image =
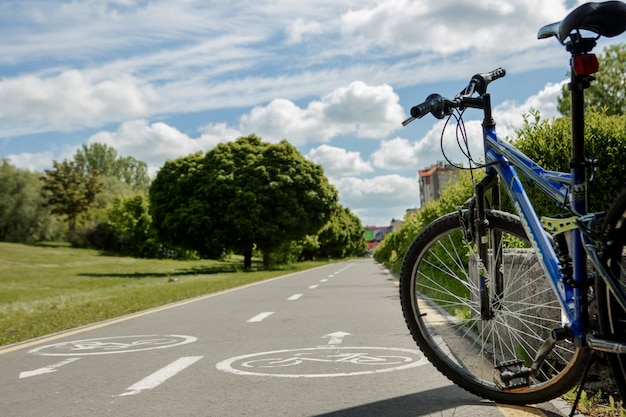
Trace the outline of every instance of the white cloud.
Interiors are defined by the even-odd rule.
[[[13,165],[28,170],[41,172],[42,170],[51,168],[54,155],[52,151],[43,151],[45,152],[31,153],[26,153],[6,155],[5,158]]]
[[[136,78],[123,75],[97,80],[93,80],[76,70],[70,70],[53,77],[43,78],[28,75],[0,81],[0,116],[4,124],[0,131],[3,135],[19,134],[21,130],[39,131],[52,130],[66,131],[81,126],[98,126],[104,122],[131,116],[140,116],[147,112],[149,105],[157,99],[152,88]]]
[[[494,114],[498,123],[498,127],[502,127],[504,133],[512,135],[514,133],[508,129],[521,127],[523,122],[523,115],[527,114],[532,110],[539,111],[543,119],[559,118],[560,114],[557,109],[557,98],[561,95],[562,87],[566,84],[566,80],[559,83],[548,83],[542,90],[526,99],[524,103],[520,104],[514,102],[508,101],[501,104],[494,109]]]
[[[304,37],[311,35],[316,35],[321,34],[323,30],[321,23],[313,21],[306,21],[300,18],[293,21],[286,31],[287,39],[287,44],[296,44],[301,42]]]
[[[325,144],[310,150],[306,155],[308,159],[323,166],[327,176],[335,177],[350,176],[357,176],[365,173],[369,173],[375,171],[369,162],[363,160],[359,152],[351,152],[344,149],[327,145]]]
[[[326,142],[335,136],[352,134],[363,138],[382,138],[397,129],[404,117],[404,112],[398,101],[400,100],[389,85],[370,86],[360,81],[354,81],[347,86],[338,88],[318,100],[310,102],[306,108],[301,108],[289,100],[275,99],[266,106],[257,106],[248,114],[241,117],[240,130],[254,132],[266,140],[274,142],[285,138],[297,145],[313,142]]]
[[[200,151],[207,151],[215,147],[217,143],[231,141],[239,137],[239,132],[229,128],[224,124],[208,125],[204,127],[201,135],[197,138],[193,138],[171,126],[161,122],[150,124],[144,120],[135,120],[121,124],[115,132],[102,131],[90,137],[87,143],[102,143],[113,147],[122,155],[131,155],[136,159],[147,163],[149,167],[149,173],[153,176],[166,161],[188,155]]]
[[[410,143],[407,139],[399,138],[382,141],[378,150],[373,153],[371,157],[374,167],[394,171],[416,170],[419,166],[418,155],[420,147],[418,143]]]
[[[431,51],[446,54],[473,49],[504,51],[510,53],[514,50],[522,50],[535,42],[534,36],[540,25],[554,22],[565,16],[565,0],[547,2],[540,0],[493,0],[477,2],[473,0],[439,0],[435,2],[429,2],[405,0],[388,0],[372,6],[350,11],[342,15],[341,20],[343,34],[347,37],[359,37],[366,46],[383,46],[406,51]]]
[[[60,6],[52,2],[19,2],[7,0],[6,10],[11,10],[12,21],[3,26],[4,41],[0,47],[0,60],[8,69],[0,83],[0,136],[9,137],[54,130],[71,131],[86,127],[102,127],[109,123],[214,109],[257,107],[246,121],[261,134],[274,129],[271,122],[259,119],[268,115],[286,126],[282,136],[303,134],[297,143],[322,142],[335,135],[385,136],[390,130],[375,131],[381,124],[369,125],[363,102],[351,107],[362,115],[350,123],[349,114],[335,113],[344,120],[332,120],[332,114],[315,114],[315,107],[293,108],[295,101],[333,90],[348,102],[359,85],[337,88],[353,80],[363,80],[369,91],[377,84],[404,86],[459,77],[459,67],[482,70],[501,64],[527,71],[529,59],[525,52],[533,49],[532,69],[564,62],[548,52],[560,47],[554,42],[538,43],[535,38],[537,27],[565,16],[565,1],[441,0],[433,3],[398,0],[352,2],[348,1],[302,0],[295,8],[292,2],[247,1],[214,3],[198,2],[73,1]],[[333,121],[333,130],[320,125],[321,116]],[[372,101],[371,114],[379,114],[378,102]],[[320,103],[334,112],[329,101]],[[300,118],[295,122],[289,119],[290,113]],[[288,102],[271,102],[279,97]]]
[[[364,225],[380,225],[389,224],[391,217],[402,219],[407,209],[419,206],[419,185],[416,177],[411,178],[393,174],[367,178],[348,177],[340,178],[330,178],[331,183],[336,186],[339,192],[340,200],[343,205],[349,208],[360,217]]]

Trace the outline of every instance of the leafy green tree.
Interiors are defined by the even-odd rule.
[[[51,207],[52,213],[65,216],[68,222],[70,241],[74,241],[76,237],[76,222],[79,215],[85,212],[93,205],[96,195],[102,188],[102,184],[99,179],[96,172],[87,166],[86,162],[80,155],[76,155],[74,160],[59,162],[53,160],[53,169],[44,171],[45,175],[40,178],[44,182],[43,191],[47,204]]]
[[[164,241],[194,249],[203,254],[214,255],[230,249],[244,254],[244,269],[250,269],[253,249],[257,248],[263,253],[265,265],[269,265],[271,252],[278,249],[283,243],[301,239],[305,236],[315,234],[329,219],[337,203],[337,192],[328,182],[321,167],[307,160],[287,140],[273,145],[263,141],[257,136],[251,135],[229,143],[219,145],[205,155],[195,154],[166,163],[153,182],[150,189],[151,212],[157,232]]]
[[[81,149],[77,150],[76,156],[85,160],[87,167],[96,172],[102,177],[113,177],[124,183],[129,185],[134,191],[147,191],[150,183],[150,179],[148,175],[147,164],[132,157],[128,156],[125,157],[119,156],[116,149],[105,144],[97,143],[93,143],[89,145],[84,144]]]
[[[45,201],[42,195],[42,185],[39,179],[40,174],[17,168],[9,163],[6,159],[1,159],[0,164],[0,241],[28,243],[44,240],[50,240],[56,238],[60,231],[60,223],[51,213],[49,208],[45,206]]]
[[[600,69],[594,76],[597,79],[591,83],[591,87],[585,91],[585,97],[586,105],[599,111],[602,111],[609,115],[623,115],[626,111],[626,79],[623,74],[626,74],[626,44],[622,43],[607,46],[598,58]],[[558,100],[558,110],[565,116],[571,115],[570,104],[570,92],[567,85],[562,88],[562,93]]]
[[[117,199],[112,207],[109,211],[108,219],[110,224],[115,232],[119,253],[140,257],[158,257],[160,246],[156,239],[156,234],[152,226],[152,221],[149,211],[149,204],[146,196],[141,195],[137,195],[133,197]]]
[[[339,259],[366,253],[367,248],[364,230],[361,222],[359,218],[351,212],[349,208],[338,205],[330,220],[318,233],[319,248],[316,252],[318,257]]]

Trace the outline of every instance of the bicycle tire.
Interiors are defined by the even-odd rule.
[[[437,369],[458,386],[480,397],[506,404],[530,404],[543,402],[563,394],[579,383],[589,351],[575,347],[569,340],[559,341],[541,369],[539,376],[528,380],[528,386],[518,387],[506,386],[494,376],[496,366],[510,360],[522,360],[529,368],[540,344],[545,340],[551,329],[562,325],[561,308],[532,249],[519,249],[519,246],[531,248],[518,216],[494,210],[487,210],[488,228],[502,232],[502,241],[517,249],[503,249],[505,259],[510,258],[503,266],[504,289],[499,306],[490,320],[482,320],[481,316],[475,275],[469,269],[479,270],[470,260],[472,248],[464,239],[460,218],[467,220],[468,210],[445,215],[428,225],[414,240],[404,258],[400,281],[400,297],[405,320],[414,339],[424,354]],[[544,279],[545,288],[539,284]]]
[[[609,209],[603,223],[602,230],[609,244],[602,257],[602,262],[609,275],[616,279],[619,284],[617,288],[626,294],[626,268],[624,267],[626,260],[625,248],[626,244],[626,188],[616,198]],[[602,336],[604,338],[621,342],[626,342],[626,312],[620,307],[602,279],[597,278],[595,282],[595,289],[598,312],[598,319]],[[616,387],[622,400],[626,401],[626,354],[607,354],[606,355]]]

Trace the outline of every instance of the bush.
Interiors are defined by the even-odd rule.
[[[593,110],[588,110],[585,119],[585,148],[588,158],[597,160],[598,169],[588,189],[589,207],[590,212],[602,211],[608,208],[615,196],[623,188],[626,171],[626,116],[608,116]],[[555,171],[570,172],[569,162],[571,154],[571,121],[567,118],[561,118],[548,121],[540,119],[538,112],[526,116],[524,126],[517,130],[517,139],[513,142],[516,147],[544,168]],[[524,185],[539,215],[550,215],[559,210],[553,200],[543,194],[540,190],[524,181]]]

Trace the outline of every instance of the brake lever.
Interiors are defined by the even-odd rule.
[[[402,126],[405,127],[416,119],[415,117],[411,117],[407,119],[402,122]]]

